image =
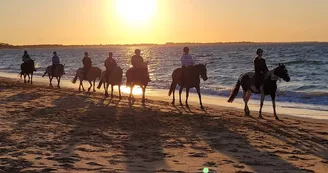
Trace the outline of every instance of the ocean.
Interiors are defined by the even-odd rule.
[[[201,91],[203,95],[228,97],[231,89],[236,82],[240,74],[253,70],[253,60],[255,56],[256,48],[262,48],[269,69],[273,69],[280,63],[284,63],[289,72],[291,79],[288,83],[284,81],[278,82],[277,102],[282,106],[303,109],[308,109],[320,111],[328,111],[328,43],[280,43],[260,44],[251,43],[249,44],[230,44],[208,45],[194,45],[190,46],[190,53],[197,63],[207,63],[208,73],[209,80],[201,82]],[[74,77],[76,70],[82,66],[82,60],[84,52],[88,52],[93,62],[93,65],[105,70],[103,63],[109,52],[113,52],[114,58],[123,69],[124,73],[130,66],[130,59],[136,48],[141,49],[143,58],[149,61],[149,70],[152,81],[149,86],[150,89],[155,89],[168,90],[171,82],[171,75],[174,69],[180,67],[180,59],[183,47],[175,45],[171,46],[142,46],[138,47],[130,46],[84,47],[40,48],[26,49],[29,53],[32,59],[35,59],[37,71],[35,76],[41,76],[44,72],[46,67],[51,64],[52,51],[56,51],[65,67],[66,74],[63,79],[70,80]],[[0,49],[0,72],[13,73],[19,73],[20,69],[21,59],[24,49]],[[254,94],[252,98],[255,102],[260,97]],[[240,98],[242,92],[240,92],[238,97]],[[267,100],[271,100],[268,96]]]

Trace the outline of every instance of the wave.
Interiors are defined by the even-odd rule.
[[[290,61],[283,63],[286,65],[292,65],[301,64],[305,64],[309,65],[307,64],[316,65],[320,65],[326,62],[321,61],[309,60],[293,60],[295,61]]]

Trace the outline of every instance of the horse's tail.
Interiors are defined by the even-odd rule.
[[[170,89],[168,94],[170,97],[172,93],[175,89],[177,85],[177,82],[173,80],[171,84]]]
[[[73,84],[75,84],[77,80],[78,76],[78,72],[76,72],[76,74],[72,81]]]
[[[45,72],[42,76],[43,78],[48,72],[47,68]]]
[[[230,103],[232,103],[237,95],[239,91],[240,87],[241,84],[239,78],[236,84],[233,88],[231,93],[230,94],[228,101]]]

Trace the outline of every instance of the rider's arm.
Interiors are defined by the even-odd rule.
[[[264,67],[263,66],[264,69],[263,70],[267,71],[265,72],[269,71],[267,66],[266,63],[265,59],[263,59],[264,65],[263,63]]]

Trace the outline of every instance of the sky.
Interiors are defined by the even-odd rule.
[[[27,0],[0,0],[0,42],[18,45],[31,44],[121,44],[148,43],[185,42],[236,42],[240,41],[269,42],[314,41],[328,41],[328,0]]]

